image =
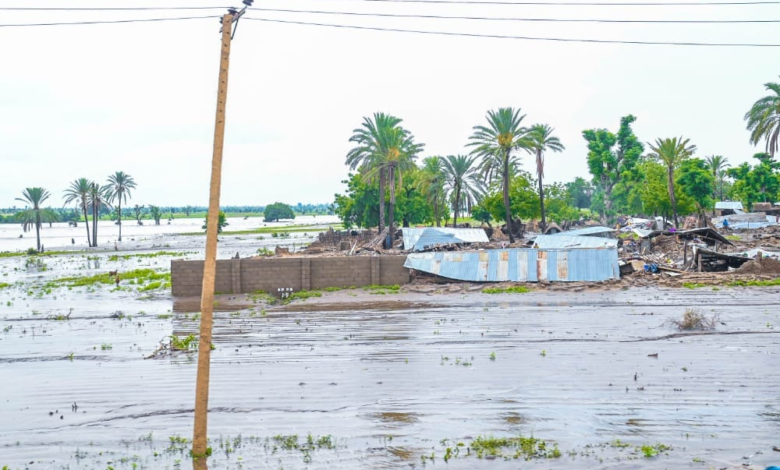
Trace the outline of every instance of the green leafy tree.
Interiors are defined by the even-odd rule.
[[[472,209],[471,217],[478,221],[482,224],[486,224],[492,228],[491,222],[492,216],[489,211],[483,206],[483,202],[481,202]]]
[[[530,219],[539,217],[540,213],[539,197],[534,186],[534,182],[530,174],[521,170],[512,179],[510,183],[510,198],[511,204],[509,217],[525,219]],[[481,204],[484,208],[488,210],[494,220],[501,220],[506,221],[506,217],[505,208],[503,204],[503,192],[501,186],[493,185],[492,190],[486,195]]]
[[[439,210],[446,204],[445,197],[446,195],[444,186],[446,179],[443,168],[443,159],[438,156],[434,156],[423,159],[423,166],[417,179],[417,188],[426,198],[429,204],[433,207],[435,224],[438,228],[441,224],[442,217]]]
[[[162,212],[160,208],[156,206],[152,205],[149,206],[150,212],[150,214],[153,219],[155,223],[155,225],[160,225],[160,220],[162,216]],[[120,229],[121,231],[121,227],[120,225]]]
[[[219,211],[218,218],[217,233],[222,233],[224,227],[229,225],[226,215],[223,211]],[[208,214],[205,219],[203,224],[202,229],[207,232],[208,218]]]
[[[780,177],[777,173],[778,163],[765,153],[760,153],[753,156],[760,162],[753,167],[748,163],[744,163],[736,167],[727,169],[728,175],[735,180],[729,191],[729,196],[733,199],[739,200],[750,210],[755,202],[775,202],[778,198],[780,190]]]
[[[137,187],[133,177],[121,171],[118,171],[108,177],[108,183],[105,194],[108,203],[112,204],[116,201],[117,216],[117,220],[119,227],[119,234],[118,241],[122,242],[122,202],[127,203],[127,199],[132,197],[130,192]]]
[[[647,159],[640,163],[639,168],[640,172],[643,176],[640,186],[639,194],[641,206],[641,211],[645,214],[655,216],[662,216],[667,219],[671,216],[672,208],[668,190],[667,171],[666,167],[656,159]],[[675,185],[675,199],[678,204],[678,210],[684,213],[688,213],[694,210],[693,202],[681,189],[680,185]]]
[[[467,201],[469,207],[475,204],[479,199],[484,191],[479,176],[476,161],[478,157],[461,155],[455,156],[449,155],[443,161],[443,170],[446,180],[446,184],[449,191],[453,204],[453,226],[457,228],[457,220],[464,201]]]
[[[276,202],[276,203],[268,205],[265,209],[264,214],[264,222],[271,222],[278,221],[282,219],[294,219],[295,215],[292,209],[289,205],[280,202]]]
[[[765,88],[772,93],[755,102],[746,114],[744,118],[747,123],[747,129],[751,131],[750,142],[754,145],[758,145],[763,139],[765,142],[765,150],[772,158],[777,151],[780,134],[780,83],[774,83],[770,82],[765,84]]]
[[[510,193],[510,185],[514,160],[513,154],[516,150],[528,148],[527,129],[521,125],[525,115],[521,115],[521,108],[500,108],[496,111],[490,110],[487,114],[487,126],[475,126],[468,145],[474,147],[472,154],[483,158],[483,172],[494,173],[500,173],[504,214],[502,218],[506,221],[511,244],[515,241],[512,227]]]
[[[576,177],[573,181],[565,184],[567,194],[567,198],[569,205],[576,207],[580,209],[589,208],[591,205],[591,201],[594,191],[594,189],[590,182],[581,177]]]
[[[674,138],[656,139],[655,144],[648,144],[653,153],[652,156],[656,158],[666,166],[667,172],[667,188],[670,200],[675,226],[679,226],[678,219],[678,210],[674,191],[675,175],[675,170],[683,161],[691,156],[696,150],[696,146],[691,144],[689,140],[682,137]]]
[[[143,225],[141,218],[143,214],[144,209],[144,205],[140,205],[140,206],[136,204],[133,209],[135,218],[137,220],[137,224],[139,225]]]
[[[544,186],[544,196],[547,202],[546,207],[548,213],[549,219],[559,224],[569,221],[574,221],[579,219],[581,215],[580,210],[569,204],[569,197],[567,189],[565,185],[561,183],[556,183]]]
[[[707,162],[704,160],[696,158],[690,158],[683,161],[680,165],[677,179],[677,183],[681,188],[683,193],[689,197],[694,203],[696,207],[700,222],[705,220],[705,211],[715,205],[712,197],[715,184],[715,179]]]
[[[544,154],[548,151],[559,152],[563,151],[565,147],[561,144],[559,138],[553,135],[554,129],[546,124],[536,124],[530,128],[528,136],[528,150],[534,154],[536,158],[536,166],[540,204],[541,222],[542,230],[546,229],[546,220],[543,183],[544,171]]]
[[[583,131],[583,136],[588,144],[588,164],[589,170],[595,181],[598,190],[594,195],[593,207],[607,217],[615,216],[615,209],[625,209],[619,205],[622,196],[631,189],[640,178],[636,171],[636,167],[644,148],[631,129],[631,124],[637,120],[634,116],[629,115],[621,118],[619,131],[614,134],[605,129],[592,129]],[[614,206],[618,199],[618,207]]]
[[[73,181],[69,187],[65,190],[64,199],[65,204],[70,204],[75,201],[78,206],[83,212],[83,213],[87,235],[88,246],[92,247],[92,242],[90,238],[89,221],[87,213],[88,207],[90,207],[90,192],[91,182],[85,178],[80,178]]]
[[[33,187],[23,189],[22,198],[15,199],[26,204],[27,208],[17,213],[15,217],[22,225],[23,231],[26,232],[34,227],[36,231],[37,251],[41,253],[41,245],[40,232],[43,223],[51,223],[57,221],[59,218],[57,213],[51,209],[41,207],[44,202],[50,197],[50,193],[46,189],[39,187]]]

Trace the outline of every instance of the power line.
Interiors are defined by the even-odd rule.
[[[556,1],[542,1],[536,2],[504,0],[488,0],[484,1],[474,0],[338,0],[342,1],[365,2],[392,3],[423,4],[452,4],[475,5],[526,5],[549,6],[662,6],[724,6],[747,5],[767,5],[780,4],[780,0],[756,0],[736,1],[714,2],[641,2],[637,3],[631,2],[578,2]]]
[[[147,11],[154,10],[156,11],[165,10],[224,10],[228,8],[224,6],[220,7],[202,6],[196,6],[192,7],[0,7],[0,11]]]
[[[305,10],[255,8],[254,11],[334,15],[374,17],[429,19],[481,20],[492,21],[540,22],[572,22],[595,23],[640,23],[663,24],[733,24],[756,23],[780,23],[780,19],[754,20],[637,20],[615,19],[574,19],[550,18],[493,17],[455,16],[408,14],[351,12],[339,11]]]
[[[185,17],[163,18],[134,19],[118,20],[102,20],[90,21],[68,22],[40,23],[8,24],[0,24],[0,28],[11,27],[22,27],[45,26],[60,26],[83,25],[109,24],[126,23],[149,22],[160,22],[171,21],[190,20],[214,18],[220,18],[217,16],[200,16],[196,17]]]
[[[525,40],[536,41],[561,42],[612,44],[647,45],[682,46],[734,47],[780,47],[780,44],[744,43],[719,43],[685,42],[643,41],[570,38],[535,37],[489,34],[465,33],[389,28],[359,26],[297,21],[246,17],[245,19],[250,20],[289,24],[364,30],[421,34],[466,37]]]

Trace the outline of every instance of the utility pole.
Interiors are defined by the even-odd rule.
[[[251,4],[253,0],[244,0],[245,7],[239,11],[232,9],[221,18],[222,29],[220,66],[215,127],[207,225],[205,259],[201,298],[201,316],[195,401],[194,425],[192,455],[194,459],[207,458],[207,427],[210,369],[210,355],[212,343],[213,316],[219,209],[227,92],[230,51],[232,38],[231,32],[233,24],[237,22]]]

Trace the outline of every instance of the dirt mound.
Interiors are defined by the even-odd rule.
[[[776,260],[777,259],[762,257],[764,258],[757,258],[746,263],[734,271],[737,273],[742,274],[767,274],[780,275],[780,261]]]

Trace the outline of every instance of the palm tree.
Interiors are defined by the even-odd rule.
[[[359,144],[347,153],[346,164],[353,170],[358,169],[362,170],[365,176],[370,169],[374,168],[381,152],[383,130],[392,128],[400,124],[401,119],[380,112],[373,115],[373,119],[364,116],[362,127],[354,129],[349,141]],[[379,218],[378,229],[380,233],[383,231],[385,222],[385,181],[386,175],[384,169],[378,171],[379,183]]]
[[[357,146],[348,152],[346,162],[352,169],[359,168],[364,170],[365,179],[372,180],[379,179],[379,228],[381,233],[384,227],[385,186],[389,187],[389,231],[391,239],[393,235],[396,179],[400,182],[402,177],[402,173],[414,166],[414,159],[422,149],[424,145],[415,143],[412,134],[400,126],[402,120],[393,116],[382,113],[375,113],[372,118],[365,118],[362,127],[354,130],[349,142],[356,142]]]
[[[435,222],[437,227],[441,227],[440,205],[441,207],[444,197],[444,190],[445,176],[443,172],[442,164],[443,158],[436,156],[424,158],[423,164],[417,184],[417,189],[423,194],[434,209],[434,214]]]
[[[106,187],[106,196],[108,204],[117,201],[117,208],[119,231],[118,241],[122,242],[122,202],[127,202],[127,199],[131,197],[131,190],[136,188],[136,184],[133,177],[121,171],[118,171],[108,177],[108,184]]]
[[[459,155],[457,156],[447,156],[443,161],[443,170],[446,177],[446,181],[453,204],[453,227],[457,227],[457,221],[460,209],[464,200],[468,202],[469,207],[483,194],[482,183],[479,178],[478,168],[475,164],[478,156],[471,156]]]
[[[705,158],[708,168],[712,173],[715,182],[720,182],[720,196],[719,200],[723,200],[723,179],[726,174],[726,168],[729,166],[728,159],[719,155],[713,155]],[[713,196],[716,198],[718,197],[717,187],[715,187]],[[714,215],[714,208],[713,213]]]
[[[92,246],[97,248],[98,244],[97,237],[99,216],[102,209],[110,206],[107,201],[107,187],[102,187],[98,184],[91,181],[89,195],[89,201],[92,211],[92,222],[93,226],[92,239]]]
[[[544,153],[548,150],[556,152],[561,152],[565,148],[557,137],[553,136],[554,129],[546,124],[537,124],[532,126],[529,132],[529,152],[533,152],[536,157],[536,165],[538,181],[538,189],[540,198],[541,220],[541,227],[543,232],[546,228],[546,221],[544,201],[543,183],[544,169]]]
[[[41,253],[41,245],[40,232],[43,223],[51,223],[58,220],[58,214],[53,210],[49,208],[42,208],[41,205],[50,197],[50,193],[45,189],[40,187],[24,188],[21,198],[15,199],[25,203],[28,208],[16,214],[16,219],[21,221],[23,229],[26,232],[34,226],[36,231],[37,243],[37,251]]]
[[[658,159],[666,165],[667,169],[667,187],[674,218],[676,228],[678,225],[678,218],[675,194],[674,193],[674,172],[676,167],[685,159],[691,156],[696,150],[696,146],[689,143],[689,139],[680,138],[676,138],[656,139],[655,144],[648,144],[653,153],[652,156]]]
[[[747,129],[751,131],[751,135],[750,140],[751,144],[756,145],[762,140],[766,140],[766,152],[773,157],[778,148],[780,133],[780,83],[774,83],[770,82],[765,84],[765,88],[773,93],[762,98],[755,102],[749,111],[745,114],[744,118],[747,122]]]
[[[87,208],[90,204],[89,198],[91,182],[85,178],[80,178],[73,181],[68,189],[65,190],[65,204],[69,204],[76,200],[79,207],[83,212],[87,234],[88,246],[92,247],[92,242],[90,238],[89,221],[87,213]]]
[[[469,145],[475,147],[471,154],[481,156],[493,173],[500,171],[502,180],[503,196],[506,221],[510,239],[510,243],[514,243],[509,195],[510,171],[513,167],[512,151],[527,147],[527,129],[521,126],[522,121],[526,116],[521,114],[520,108],[515,109],[511,108],[500,108],[496,111],[488,111],[487,118],[488,126],[475,126]]]

